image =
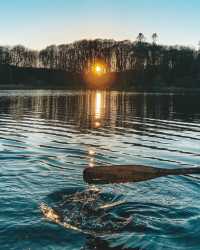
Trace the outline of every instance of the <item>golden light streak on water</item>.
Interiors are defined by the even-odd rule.
[[[96,119],[100,119],[101,117],[101,104],[102,106],[101,98],[101,93],[99,92],[97,92],[95,98],[95,117]]]

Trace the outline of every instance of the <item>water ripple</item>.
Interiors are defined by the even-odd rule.
[[[0,208],[0,230],[4,236],[0,238],[1,249],[14,249],[18,250],[33,249],[91,249],[124,249],[139,250],[184,249],[198,250],[200,243],[200,231],[199,222],[200,206],[199,191],[200,185],[198,176],[193,175],[187,176],[167,177],[135,184],[124,184],[101,186],[96,194],[90,192],[91,188],[84,183],[82,177],[82,172],[85,166],[120,164],[141,164],[164,168],[170,168],[200,165],[200,123],[199,96],[195,94],[179,95],[113,92],[103,92],[88,91],[84,92],[54,91],[4,91],[0,93],[0,161],[1,165],[0,176],[1,199]],[[56,224],[44,219],[39,207],[42,202],[46,203],[48,208],[54,209],[63,219]],[[75,227],[77,231],[69,227],[62,227],[64,222]]]

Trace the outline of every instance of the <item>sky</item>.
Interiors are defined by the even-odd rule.
[[[119,40],[129,40],[134,41],[140,31],[143,33],[148,41],[151,41],[151,35],[155,32],[159,35],[159,44],[174,45],[176,44],[197,47],[200,36],[200,17],[199,13],[200,7],[200,0],[8,0],[0,2],[0,45],[11,45],[21,44],[29,48],[36,49],[41,49],[52,44],[60,44],[69,43],[77,40],[84,39],[105,38]]]

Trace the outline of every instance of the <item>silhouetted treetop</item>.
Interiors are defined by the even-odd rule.
[[[158,37],[157,33],[152,33],[152,43],[147,43],[143,33],[139,33],[135,42],[133,42],[128,40],[118,41],[111,39],[99,39],[89,40],[85,39],[68,44],[55,45],[51,45],[39,51],[32,50],[28,49],[21,45],[17,45],[13,47],[0,46],[0,64],[13,65],[19,67],[24,67],[43,68],[64,70],[70,72],[90,72],[93,65],[97,62],[103,62],[106,66],[106,72],[115,72],[132,71],[137,75],[143,77],[144,75],[148,76],[148,79],[166,79],[170,81],[175,76],[188,76],[195,75],[200,78],[200,52],[189,47],[179,46],[166,46],[157,44]]]

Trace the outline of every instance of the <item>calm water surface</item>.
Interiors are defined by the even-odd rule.
[[[86,92],[54,91],[19,91],[1,91],[0,96],[0,235],[0,249],[15,249],[19,250],[38,249],[51,249],[55,250],[64,249],[136,249],[154,250],[167,249],[200,249],[200,181],[197,176],[174,176],[160,178],[140,183],[97,186],[90,186],[84,183],[82,177],[82,172],[85,165],[120,164],[144,164],[150,166],[172,168],[179,167],[200,166],[200,95],[194,94],[180,94],[103,92],[90,91]],[[71,224],[76,226],[77,230],[66,229],[44,218],[39,207],[42,202],[55,209]]]

